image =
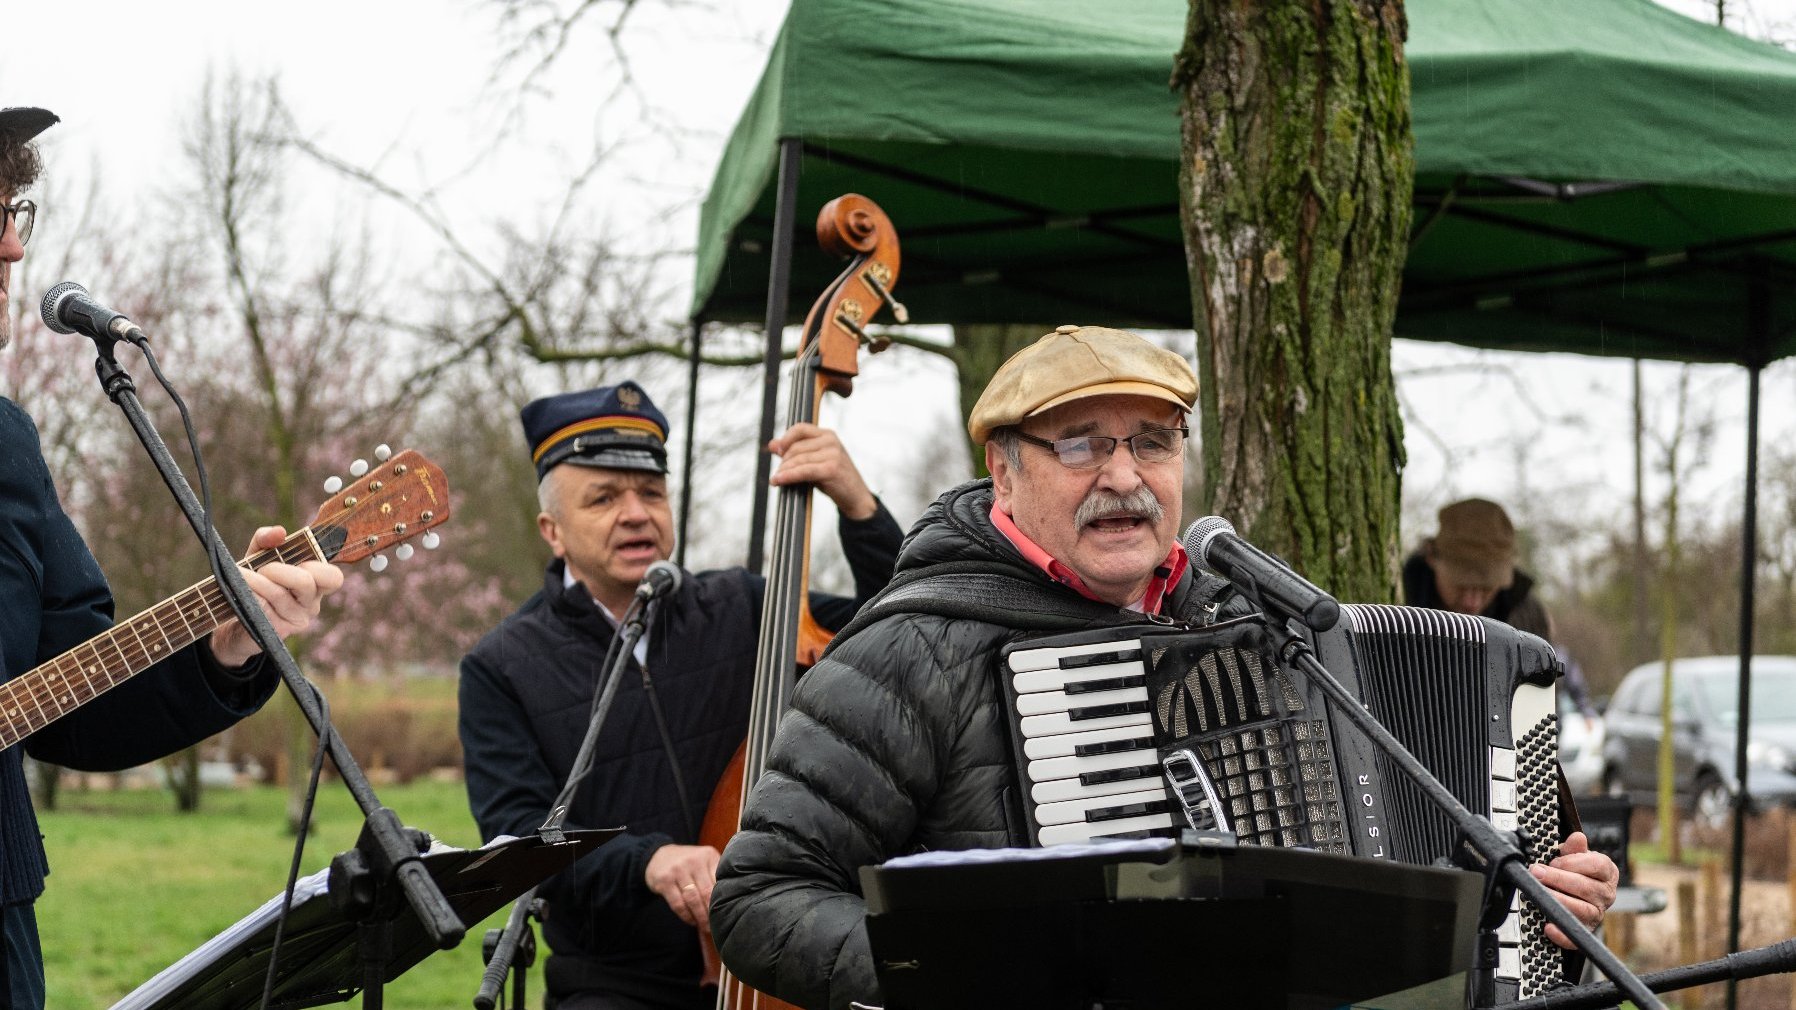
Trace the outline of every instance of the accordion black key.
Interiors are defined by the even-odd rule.
[[[1003,668],[1025,820],[1035,845],[1171,834],[1190,827],[1228,831],[1244,844],[1296,847],[1425,865],[1457,856],[1460,841],[1451,821],[1300,673],[1282,667],[1268,647],[1263,621],[1250,617],[1200,629],[1108,629],[1019,642],[1006,650]],[[1316,655],[1349,692],[1463,803],[1501,828],[1525,830],[1533,862],[1554,859],[1562,832],[1558,787],[1554,687],[1559,665],[1546,642],[1493,621],[1419,608],[1347,604],[1335,629],[1312,636]],[[1561,960],[1530,903],[1519,900],[1496,934],[1498,964],[1494,974],[1499,998],[1524,998],[1559,981]]]

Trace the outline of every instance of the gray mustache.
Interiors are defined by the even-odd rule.
[[[1158,524],[1165,518],[1164,508],[1149,487],[1144,484],[1131,493],[1124,495],[1096,488],[1080,503],[1075,516],[1075,525],[1080,528],[1101,518],[1122,514],[1132,515],[1146,520],[1151,524]]]

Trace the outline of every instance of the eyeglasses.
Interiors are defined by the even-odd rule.
[[[27,244],[32,233],[37,208],[34,202],[27,200],[21,200],[11,205],[0,205],[0,234],[4,233],[6,217],[13,217],[18,238],[21,245]]]
[[[1166,462],[1178,457],[1189,434],[1188,426],[1148,430],[1125,438],[1106,436],[1085,436],[1048,440],[1018,430],[1014,432],[1021,441],[1052,450],[1061,464],[1072,469],[1089,469],[1101,467],[1111,458],[1120,442],[1127,442],[1137,462],[1150,463]]]

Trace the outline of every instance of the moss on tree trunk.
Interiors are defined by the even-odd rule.
[[[1246,537],[1280,554],[1311,579],[1346,600],[1391,600],[1399,558],[1398,523],[1403,434],[1390,368],[1390,338],[1407,246],[1413,177],[1408,74],[1403,55],[1406,21],[1401,3],[1325,0],[1304,3],[1192,0],[1186,40],[1172,80],[1182,99],[1181,206],[1198,341],[1207,510],[1230,517]]]

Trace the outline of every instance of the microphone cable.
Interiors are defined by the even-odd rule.
[[[554,828],[559,829],[567,815],[577,788],[590,772],[595,758],[597,735],[591,732],[592,721],[602,707],[608,705],[622,679],[621,675],[595,684],[593,700],[589,708],[588,731],[569,771],[567,779],[552,805],[549,815],[539,830]],[[637,614],[644,605],[641,596],[634,596],[618,623],[617,633],[613,637],[599,666],[599,677],[604,678],[616,663],[623,639],[622,630]],[[594,607],[604,606],[594,599]]]
[[[319,785],[326,751],[325,743],[332,731],[328,703],[322,692],[307,682],[320,709],[326,729],[320,737],[312,762],[294,849],[283,894],[282,903],[277,915],[260,1005],[261,1010],[268,1010],[285,935],[285,928],[293,900]]]
[[[649,667],[646,661],[641,665],[642,683],[670,769],[685,826],[693,844],[699,843],[699,831],[694,819],[694,810],[664,712],[653,685]],[[644,620],[652,620],[659,615],[658,609]]]

